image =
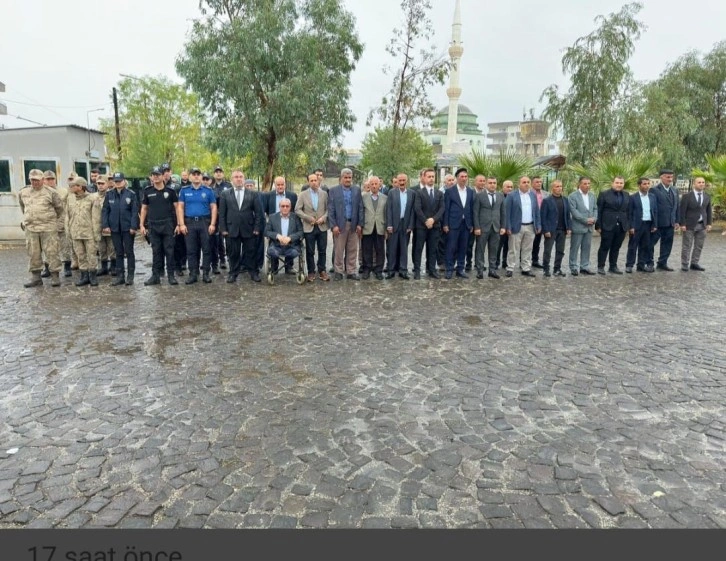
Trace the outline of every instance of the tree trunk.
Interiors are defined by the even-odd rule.
[[[274,169],[278,154],[276,148],[276,135],[274,129],[270,128],[268,132],[269,132],[267,139],[267,156],[266,163],[267,163],[263,180],[262,191],[270,191],[271,189],[274,177]]]

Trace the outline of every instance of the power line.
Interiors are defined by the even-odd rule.
[[[32,103],[23,102],[15,100],[5,99],[4,102],[15,103],[23,105],[30,106],[45,108],[51,108],[74,109],[78,109],[93,108],[101,106],[104,107],[112,105],[112,103],[108,102],[104,104],[98,104],[83,106],[59,106],[47,105]]]

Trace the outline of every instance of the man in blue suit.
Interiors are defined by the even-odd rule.
[[[541,210],[542,233],[545,238],[543,264],[544,276],[549,277],[553,274],[558,277],[565,277],[566,275],[561,268],[564,252],[566,238],[571,232],[571,220],[569,202],[567,198],[562,196],[563,186],[561,180],[554,180],[551,185],[551,195],[543,199]],[[551,254],[553,246],[555,246],[554,272],[550,271]]]
[[[474,190],[467,186],[468,178],[468,173],[466,169],[462,168],[455,173],[456,185],[445,191],[444,200],[443,232],[447,234],[446,257],[446,268],[445,279],[452,279],[455,261],[456,259],[456,276],[462,278],[469,278],[464,271],[469,236],[473,230],[473,208]]]
[[[345,273],[347,279],[358,281],[361,277],[357,274],[358,264],[358,246],[359,238],[362,234],[362,227],[365,221],[360,187],[353,184],[352,170],[348,168],[342,168],[340,178],[340,184],[330,189],[328,199],[328,219],[329,225],[333,232],[334,248],[334,280],[342,280]]]
[[[658,227],[651,237],[651,245],[653,249],[660,240],[659,256],[656,269],[664,271],[673,271],[674,269],[668,266],[667,262],[672,249],[675,229],[679,229],[679,197],[678,192],[673,184],[674,174],[672,170],[664,169],[660,171],[660,183],[651,190],[656,196],[658,208]]]
[[[387,247],[388,272],[385,278],[390,279],[394,277],[397,272],[401,278],[408,280],[408,259],[409,237],[414,225],[414,202],[417,194],[408,188],[408,175],[399,173],[399,188],[390,190],[387,196],[386,211],[386,230],[388,234]]]
[[[509,236],[509,253],[507,257],[507,266],[506,277],[512,277],[516,261],[520,262],[522,276],[537,277],[531,270],[532,264],[532,249],[535,235],[541,232],[542,228],[540,211],[535,194],[530,191],[531,181],[529,177],[524,176],[519,179],[519,189],[511,193],[505,200],[505,227]]]
[[[292,208],[294,209],[297,202],[297,195],[292,191],[286,189],[286,181],[284,177],[278,175],[273,182],[273,190],[265,194],[262,199],[263,210],[267,218],[280,211],[280,203],[283,199],[287,199],[291,201]],[[257,252],[257,268],[261,270],[264,265],[264,244],[259,244]],[[294,263],[292,258],[285,259],[285,272],[291,275],[294,271]]]
[[[651,235],[658,230],[658,208],[656,194],[650,189],[650,179],[641,177],[638,181],[638,193],[629,197],[629,220],[630,224],[628,249],[626,259],[626,273],[632,273],[637,254],[637,271],[650,273],[654,272],[653,248],[651,242]]]

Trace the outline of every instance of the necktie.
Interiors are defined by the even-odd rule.
[[[435,200],[434,199],[434,194],[433,189],[429,188],[428,190],[431,201]]]
[[[698,203],[699,207],[702,206],[702,194],[699,192],[697,195],[698,199]]]
[[[238,209],[241,209],[242,200],[241,197],[241,190],[237,189],[236,192],[235,191],[238,207]]]
[[[490,201],[490,206],[494,207],[494,194],[490,193],[489,195]]]

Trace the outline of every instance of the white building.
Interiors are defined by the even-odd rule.
[[[88,179],[92,168],[97,167],[103,172],[107,169],[104,133],[74,125],[0,129],[0,240],[21,240],[25,237],[20,227],[22,217],[18,203],[18,192],[29,183],[28,174],[31,169],[50,170],[55,172],[59,185],[65,186],[67,176],[73,172]]]
[[[487,136],[488,142],[486,146],[488,152],[494,154],[505,152],[510,152],[535,158],[550,155],[556,152],[557,146],[553,139],[553,127],[545,121],[533,119],[526,121],[512,121],[488,123],[488,129]]]

